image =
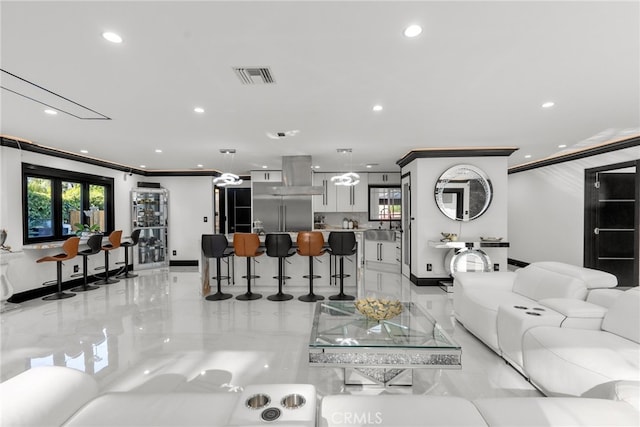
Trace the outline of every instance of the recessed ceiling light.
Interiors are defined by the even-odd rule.
[[[263,170],[264,169],[267,169],[269,167],[266,165],[262,165]]]
[[[203,165],[202,164],[198,164],[197,167],[198,168],[203,168]]]
[[[367,168],[372,168],[372,165],[371,164],[367,164],[366,167]]]
[[[156,149],[155,152],[158,153],[162,153],[162,150],[160,149]]]
[[[542,108],[550,108],[554,106],[555,104],[554,102],[550,101],[548,102],[546,102],[542,104]]]
[[[383,110],[383,106],[381,105],[377,105],[373,106],[372,110],[376,112],[382,111]]]
[[[524,158],[528,158],[527,159],[532,157],[532,155],[528,154],[524,156]]]
[[[562,144],[558,145],[558,148],[565,148],[568,146],[565,144]]]
[[[422,30],[422,27],[418,25],[414,24],[407,27],[404,31],[404,35],[407,37],[412,38],[417,36],[421,34]]]
[[[88,154],[88,150],[84,149],[80,150],[80,152],[84,154]]]
[[[321,167],[319,165],[315,165],[311,167],[314,169],[318,169]]]
[[[103,38],[113,43],[122,43],[123,40],[121,36],[113,32],[106,32],[102,33]]]
[[[203,108],[199,107],[195,107],[194,110],[194,112],[199,113],[204,113],[205,110]]]
[[[138,166],[141,168],[146,168],[146,165],[142,164]]]
[[[49,115],[56,115],[59,113],[55,110],[49,109],[45,109],[44,112]]]

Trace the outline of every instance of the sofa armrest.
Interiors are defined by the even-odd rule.
[[[608,308],[610,308],[616,299],[621,295],[623,291],[618,289],[598,288],[600,289],[593,289],[589,291],[586,301],[595,304]]]
[[[458,272],[454,279],[454,288],[471,289],[497,290],[510,291],[512,290],[516,275],[516,272]]]
[[[74,369],[56,366],[34,367],[0,384],[0,425],[16,427],[39,426],[60,426],[80,408],[98,395],[98,386],[94,379],[89,375]]]
[[[538,301],[538,303],[559,313],[566,317],[561,324],[561,327],[570,328],[600,330],[603,318],[607,312],[607,308],[586,301],[567,298],[549,298]]]

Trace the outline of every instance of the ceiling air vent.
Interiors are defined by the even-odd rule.
[[[271,84],[275,83],[272,74],[271,70],[267,67],[234,67],[234,71],[239,78],[243,84],[255,85],[256,84]]]

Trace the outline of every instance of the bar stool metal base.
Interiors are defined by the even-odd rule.
[[[329,300],[332,300],[337,301],[335,300],[342,301],[346,301],[355,300],[355,298],[354,296],[345,294],[341,292],[341,293],[334,295],[328,296]]]
[[[75,292],[83,292],[99,289],[99,286],[87,285],[84,285],[76,287],[70,289],[70,291]]]
[[[75,296],[75,294],[74,293],[56,292],[57,293],[41,298],[44,300],[56,300],[70,298]]]
[[[138,274],[130,273],[131,272],[127,269],[124,273],[119,274],[114,277],[117,277],[118,279],[122,279],[133,278],[138,277]]]
[[[267,299],[271,301],[285,301],[293,299],[293,295],[283,293],[280,293],[268,296],[267,295]]]
[[[106,278],[95,282],[95,285],[105,285],[118,283],[121,280],[110,278]]]
[[[204,299],[211,301],[217,301],[229,299],[233,297],[233,295],[232,294],[224,293],[219,291],[213,294],[207,295]]]
[[[310,293],[311,294],[304,295],[299,297],[298,300],[305,302],[314,302],[323,300],[326,298],[323,296],[314,294]]]
[[[244,294],[236,296],[236,299],[239,300],[243,301],[256,300],[262,298],[262,295],[257,293],[249,292],[247,292]]]

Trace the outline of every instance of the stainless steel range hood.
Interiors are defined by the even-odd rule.
[[[278,196],[303,196],[320,195],[324,192],[322,186],[312,186],[312,161],[311,156],[282,156],[282,186],[273,186],[273,195]]]

